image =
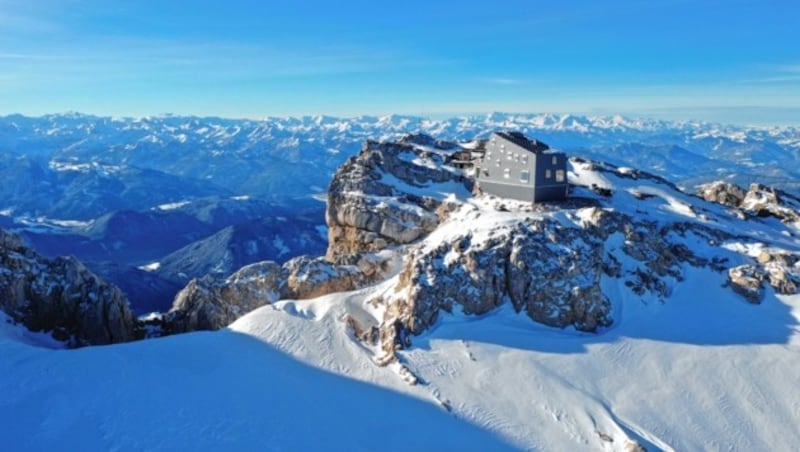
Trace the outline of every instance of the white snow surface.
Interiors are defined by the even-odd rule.
[[[156,209],[164,211],[175,210],[190,204],[190,202],[188,201],[179,201],[181,202],[168,203],[162,204],[157,206]]]
[[[504,450],[512,447],[498,437],[425,401],[310,365],[282,352],[259,335],[237,332],[197,333],[107,347],[93,347],[76,350],[49,350],[18,341],[10,325],[0,325],[0,415],[0,430],[5,450],[36,451],[65,450],[376,450]],[[390,371],[369,365],[386,375]]]

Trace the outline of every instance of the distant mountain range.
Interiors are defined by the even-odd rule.
[[[487,136],[494,129],[515,129],[555,147],[618,164],[630,164],[686,184],[728,177],[769,179],[784,188],[799,188],[788,180],[800,177],[800,127],[765,128],[726,126],[701,122],[678,122],[610,116],[587,117],[571,115],[494,113],[489,115],[438,119],[404,116],[338,118],[325,116],[247,120],[169,116],[132,119],[66,114],[31,118],[18,115],[0,117],[0,174],[7,182],[0,190],[0,209],[18,215],[89,220],[114,210],[143,208],[200,197],[246,195],[282,203],[323,193],[335,168],[360,148],[365,139],[395,139],[407,133],[422,132],[439,138],[458,141]]]

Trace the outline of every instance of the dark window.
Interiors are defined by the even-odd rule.
[[[525,183],[529,183],[530,179],[530,174],[528,170],[524,170],[520,172],[520,182]]]

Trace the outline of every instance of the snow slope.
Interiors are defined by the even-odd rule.
[[[800,396],[794,388],[800,379],[800,296],[771,296],[760,306],[749,305],[722,284],[722,276],[711,271],[687,269],[688,276],[665,304],[641,299],[609,279],[607,289],[617,291],[623,311],[613,328],[599,335],[542,327],[507,308],[480,318],[458,315],[446,316],[434,330],[414,339],[412,349],[401,352],[402,362],[422,383],[413,387],[372,364],[374,352],[351,340],[341,319],[359,302],[369,298],[369,291],[334,295],[315,300],[287,301],[259,309],[233,324],[230,329],[260,338],[285,352],[315,366],[427,398],[449,407],[457,416],[499,434],[518,448],[541,450],[624,450],[633,440],[651,450],[792,450],[800,440]]]
[[[20,342],[15,328],[4,323],[0,327],[0,431],[4,450],[37,451],[64,450],[98,451],[113,450],[420,450],[500,450],[510,448],[501,439],[423,401],[309,366],[281,353],[259,337],[230,331],[180,336],[113,347],[93,347],[70,351],[45,349]]]

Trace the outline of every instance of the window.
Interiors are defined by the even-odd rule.
[[[555,165],[556,165],[558,161],[557,156],[553,156],[552,159],[552,164]]]
[[[510,168],[505,168],[504,171],[504,178],[506,178],[506,179],[510,178]]]
[[[528,162],[528,157],[527,155],[523,155],[522,158],[522,163],[527,164]]]
[[[551,179],[552,175],[552,173],[550,169],[547,169],[545,172],[545,178],[547,179]]]
[[[501,166],[501,161],[499,157],[497,160],[496,158],[496,166],[499,167]]]
[[[557,170],[556,173],[556,182],[564,182],[565,178],[565,171],[563,170]]]
[[[513,155],[510,151],[508,154],[507,152],[507,159],[509,160],[513,160]]]
[[[488,151],[486,154],[486,159],[489,160],[491,159],[491,151]]]
[[[530,173],[528,170],[524,170],[520,172],[520,182],[528,184],[530,180]]]
[[[521,161],[520,160],[520,155],[516,153],[514,155],[514,160],[517,162]]]

